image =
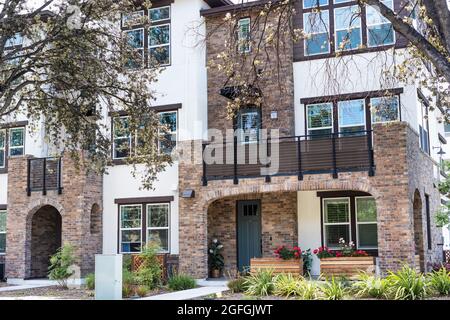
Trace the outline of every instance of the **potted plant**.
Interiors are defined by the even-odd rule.
[[[271,269],[275,273],[282,273],[303,274],[302,250],[297,246],[292,247],[292,248],[284,246],[279,246],[274,252],[275,257],[263,258],[255,258],[251,259],[250,264],[251,264],[250,268],[251,272],[255,272],[262,269]]]
[[[221,252],[223,248],[223,246],[218,239],[213,239],[213,240],[209,249],[209,260],[211,277],[214,278],[219,278],[221,274],[221,272],[224,266],[224,258]]]
[[[374,258],[370,256],[365,250],[356,250],[353,242],[351,240],[348,244],[342,237],[339,241],[340,246],[340,250],[331,250],[325,246],[319,247],[312,252],[320,259],[321,274],[325,276],[343,276],[352,277],[357,276],[358,273],[362,271],[369,273],[374,273],[375,269],[375,265]]]

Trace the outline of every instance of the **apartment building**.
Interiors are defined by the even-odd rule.
[[[234,120],[227,119],[226,103],[239,95],[239,87],[226,82],[225,75],[206,67],[223,50],[229,31],[223,21],[227,12],[241,12],[240,33],[245,35],[266,0],[257,1],[241,6],[226,0],[153,0],[153,9],[124,14],[120,28],[130,36],[137,50],[143,50],[143,60],[135,68],[147,67],[152,54],[165,67],[155,88],[158,96],[152,107],[161,114],[161,120],[171,127],[172,143],[160,146],[162,151],[169,152],[175,148],[193,161],[176,161],[159,175],[154,190],[142,190],[139,179],[132,176],[132,168],[124,162],[133,145],[133,136],[114,131],[115,121],[126,121],[126,114],[105,114],[104,121],[112,130],[111,156],[114,164],[105,175],[81,174],[68,156],[55,155],[55,150],[47,144],[42,130],[28,131],[26,117],[20,115],[15,119],[5,119],[0,130],[0,260],[9,281],[45,277],[49,257],[63,242],[75,245],[81,277],[94,270],[94,254],[138,254],[142,245],[151,240],[159,240],[167,264],[199,278],[208,278],[208,244],[216,237],[223,243],[226,271],[245,270],[251,257],[272,256],[275,248],[281,245],[298,245],[304,250],[321,246],[338,247],[339,238],[355,242],[356,246],[374,256],[378,272],[394,269],[406,262],[425,271],[431,263],[442,260],[442,235],[433,222],[433,215],[441,204],[437,187],[440,177],[438,147],[446,141],[439,108],[430,111],[426,94],[419,86],[397,83],[386,86],[377,78],[386,60],[392,61],[391,49],[404,50],[407,42],[392,30],[391,25],[370,8],[364,8],[358,20],[352,24],[352,36],[347,48],[336,48],[334,39],[340,38],[349,14],[356,10],[354,1],[320,0],[322,24],[310,30],[311,37],[296,44],[289,40],[279,67],[284,91],[278,90],[280,80],[273,78],[265,79],[259,88],[265,93],[262,106],[249,105],[241,109]],[[223,131],[239,129],[242,134],[223,145],[232,149],[231,163],[205,163],[201,152],[209,148],[207,129]],[[248,160],[251,144],[270,152],[279,150],[278,171],[263,175],[261,169],[267,164],[237,163],[238,155]],[[305,23],[313,14],[312,1],[298,0],[294,22],[300,28],[308,28]],[[124,22],[133,16],[149,15],[152,22],[150,29]],[[260,135],[263,129],[279,131],[280,138],[269,142]],[[201,46],[198,33],[188,32],[195,26],[204,34],[214,34]],[[387,0],[386,4],[400,9],[404,0]],[[314,258],[312,274],[320,274],[319,261]],[[347,59],[346,70],[339,69],[341,59]],[[325,64],[334,67],[334,74],[326,71]],[[252,55],[251,45],[243,53]]]

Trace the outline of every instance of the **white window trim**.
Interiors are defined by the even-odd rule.
[[[304,0],[302,0],[302,3],[303,9],[317,8],[317,5],[309,6],[305,6],[305,4]],[[329,0],[327,0],[326,4],[320,4],[320,0],[318,0],[319,2],[319,7],[325,6],[329,5]],[[347,0],[350,1],[352,0]]]
[[[140,16],[143,17],[144,17],[145,13],[144,10],[141,10],[132,12],[124,13],[123,13],[121,18],[122,28],[125,28],[135,26],[139,24],[131,24],[128,26],[125,25],[125,18],[127,15],[131,15],[135,14]]]
[[[396,33],[393,27],[392,26],[393,38],[393,42],[391,43],[384,43],[376,45],[370,45],[369,43],[370,33],[369,29],[370,27],[386,25],[393,25],[389,22],[383,23],[377,23],[369,24],[368,22],[367,9],[366,11],[366,22],[367,42],[367,47],[370,48],[374,48],[379,47],[392,45],[396,43]],[[390,2],[392,6],[387,6],[393,10],[394,10],[394,0],[390,0]],[[383,4],[386,1],[382,0]],[[376,9],[373,9],[378,12],[380,12]]]
[[[364,131],[367,130],[366,123],[366,110],[365,99],[355,99],[353,100],[348,100],[338,101],[337,105],[338,111],[338,131],[341,132],[341,128],[348,128],[364,126]],[[362,101],[363,105],[363,114],[364,120],[363,118],[363,123],[358,124],[346,125],[341,125],[340,122],[340,109],[339,107],[340,103],[346,102],[350,102],[348,101]]]
[[[152,26],[149,27],[148,38],[148,63],[151,67],[151,49],[163,47],[168,47],[168,53],[169,51],[168,58],[168,63],[166,64],[160,64],[160,66],[167,66],[171,65],[171,39],[172,41],[171,32],[171,23],[163,23],[165,24],[160,24]],[[156,28],[165,27],[163,26],[168,26],[169,30],[169,39],[168,43],[155,45],[151,45],[151,40],[150,42],[151,34],[151,29]]]
[[[327,13],[328,17],[328,29],[326,32],[311,32],[307,34],[310,35],[323,34],[326,33],[328,36],[328,48],[327,52],[322,52],[310,54],[307,51],[307,47],[306,42],[307,44],[308,39],[304,39],[304,56],[312,56],[328,54],[331,52],[330,29],[330,19],[329,10],[322,10],[324,11],[316,12],[308,12],[303,14],[303,28],[305,31],[305,21],[306,21],[305,17],[310,14],[318,14]]]
[[[9,133],[8,140],[8,156],[11,157],[20,157],[24,155],[25,155],[25,127],[16,127],[12,128],[9,128],[9,130],[8,135]],[[23,144],[20,146],[12,146],[11,141],[12,136],[11,131],[15,130],[19,130],[18,129],[22,130],[23,138]],[[23,151],[21,155],[11,155],[11,150],[15,149],[23,149]]]
[[[123,252],[122,249],[122,231],[132,231],[139,230],[140,232],[140,238],[141,248],[143,243],[142,231],[142,227],[143,219],[142,220],[143,209],[142,205],[136,205],[128,204],[126,205],[119,205],[119,253],[124,254],[128,254],[139,253],[143,250],[139,249],[141,250],[134,252]],[[122,208],[124,207],[139,207],[141,211],[140,212],[140,227],[138,228],[122,228]],[[127,242],[125,243],[129,243],[131,242]]]
[[[400,119],[400,100],[398,95],[390,97],[389,96],[381,97],[376,97],[370,98],[370,106],[371,122],[372,124],[379,123],[387,123],[398,122]],[[372,100],[377,99],[382,99],[385,98],[395,98],[397,101],[397,107],[398,105],[397,112],[397,116],[395,120],[383,121],[374,121],[374,112],[373,107]]]
[[[152,230],[167,230],[168,236],[168,246],[167,250],[161,250],[158,252],[163,253],[170,253],[171,251],[171,232],[170,228],[171,224],[171,204],[169,203],[153,203],[149,204],[146,204],[146,213],[147,217],[146,221],[147,221],[146,229],[147,235],[146,233],[147,242],[149,238],[149,231]],[[149,214],[150,212],[148,208],[154,206],[167,206],[168,210],[168,223],[167,227],[149,227],[150,223]]]
[[[356,239],[357,249],[364,250],[378,250],[378,246],[374,247],[360,247],[359,244],[359,230],[358,226],[363,224],[367,225],[371,225],[375,224],[378,229],[378,210],[377,213],[377,220],[374,222],[358,222],[358,201],[356,200],[360,199],[369,198],[374,199],[374,197],[372,196],[361,196],[359,197],[355,197],[355,213],[356,233]],[[377,236],[377,240],[378,242],[378,238]]]
[[[3,133],[3,146],[4,147],[0,148],[0,151],[3,151],[4,157],[3,161],[3,165],[0,165],[0,169],[1,167],[2,169],[6,167],[6,158],[7,156],[6,152],[7,136],[6,132],[7,133],[6,129],[0,129],[0,133],[4,132]]]
[[[352,237],[351,218],[351,208],[350,197],[340,197],[336,198],[323,198],[322,201],[322,206],[323,210],[322,214],[323,224],[323,231],[324,245],[327,246],[327,239],[326,226],[333,225],[348,225],[349,227],[349,239],[346,241],[351,241]],[[348,223],[342,223],[344,222],[336,223],[327,223],[325,217],[326,208],[325,206],[325,202],[331,200],[347,200],[348,206]],[[340,249],[340,247],[328,247],[331,249],[336,250]]]
[[[131,150],[133,142],[132,141],[132,136],[131,132],[129,132],[129,136],[115,136],[115,123],[116,119],[130,118],[127,116],[120,116],[118,117],[114,117],[112,118],[113,128],[112,127],[113,133],[113,159],[125,159],[128,157],[116,157],[116,139],[123,139],[128,138],[129,143],[129,153],[131,156]]]
[[[0,213],[5,213],[7,216],[7,210],[0,210]],[[5,234],[6,236],[7,232],[6,229],[5,231],[0,231],[0,234]],[[1,252],[0,251],[0,256],[2,256],[6,255],[6,252]],[[5,247],[5,251],[6,251],[6,245]]]
[[[252,51],[251,40],[251,20],[248,16],[247,18],[243,18],[238,21],[238,49],[239,53],[244,54],[250,53]],[[242,36],[241,31],[241,23],[242,25],[245,20],[246,24],[248,21],[249,29],[248,39],[242,39],[241,36]],[[242,46],[243,47],[240,43],[245,41],[248,42],[248,49],[245,50],[241,50]]]
[[[139,69],[143,67],[145,62],[145,32],[144,28],[133,28],[135,29],[125,30],[123,32],[128,34],[129,33],[134,32],[132,31],[142,30],[142,47],[136,48],[133,49],[136,51],[142,50],[142,59],[141,66],[136,68],[126,68],[130,70],[135,70]]]
[[[337,32],[340,31],[345,31],[350,30],[349,34],[352,30],[360,28],[359,29],[360,37],[360,42],[359,46],[361,46],[363,41],[362,32],[362,20],[361,16],[358,17],[359,21],[359,26],[353,27],[348,26],[347,28],[343,28],[339,29],[336,26],[336,11],[339,10],[349,8],[353,9],[353,7],[358,7],[358,5],[351,5],[353,6],[340,7],[336,8],[333,10],[334,20],[334,27],[335,45],[335,49],[337,52],[358,50],[359,48],[360,47],[345,49],[346,48],[341,49],[340,50],[339,45],[336,40],[337,38]]]
[[[334,114],[333,109],[333,103],[317,103],[315,104],[307,104],[306,107],[306,116],[307,132],[307,136],[308,136],[312,135],[308,132],[312,131],[319,130],[331,129],[331,133],[333,133]],[[309,128],[308,109],[311,106],[325,105],[326,104],[331,106],[331,126],[316,128]]]
[[[170,20],[171,18],[171,6],[169,5],[170,6],[165,6],[153,8],[150,8],[148,11],[148,16],[151,23],[153,23],[163,21]],[[151,20],[151,12],[154,11],[164,9],[167,8],[169,9],[169,17],[167,18],[155,20]]]
[[[170,133],[172,135],[176,134],[175,135],[176,138],[174,150],[178,145],[178,138],[179,140],[178,134],[179,130],[178,129],[178,122],[179,124],[178,115],[179,117],[178,111],[174,110],[176,111],[168,111],[160,112],[159,111],[158,116],[165,114],[175,113],[176,115],[176,131],[171,131],[167,133]],[[161,141],[158,141],[158,153],[161,153]],[[161,132],[157,135],[161,136]]]

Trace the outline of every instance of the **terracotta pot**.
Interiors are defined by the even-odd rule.
[[[219,278],[220,276],[220,270],[218,269],[212,269],[211,272],[211,277],[214,278]]]

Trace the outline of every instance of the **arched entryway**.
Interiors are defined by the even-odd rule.
[[[47,205],[40,208],[31,218],[31,245],[30,243],[31,263],[30,278],[47,278],[49,262],[49,257],[54,254],[61,245],[62,240],[61,233],[62,219],[60,213],[54,206]]]
[[[425,258],[424,245],[423,225],[422,202],[420,193],[417,189],[414,194],[413,205],[413,212],[414,232],[415,250],[416,260],[419,260],[420,271],[424,271]]]

